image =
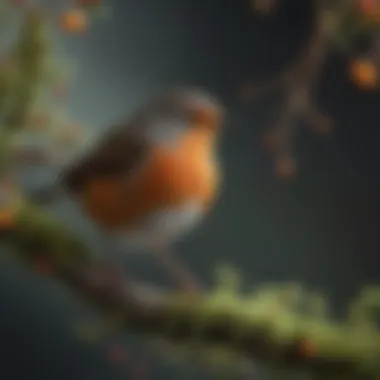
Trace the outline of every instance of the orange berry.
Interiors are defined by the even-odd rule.
[[[350,66],[350,74],[351,78],[356,85],[362,89],[372,89],[377,86],[378,80],[378,72],[376,67],[370,60],[362,59],[357,59],[352,62]]]
[[[299,346],[300,352],[303,356],[311,357],[316,355],[318,351],[316,346],[313,341],[305,340],[301,342]]]
[[[85,12],[79,9],[72,9],[65,12],[61,15],[60,22],[62,29],[70,33],[83,33],[87,29],[88,25],[88,18]]]
[[[0,230],[8,230],[13,228],[14,226],[15,228],[16,220],[15,215],[13,211],[6,209],[2,210],[0,210]]]
[[[0,230],[6,231],[12,229],[16,226],[17,222],[17,210],[18,206],[17,197],[18,193],[17,189],[14,185],[11,180],[7,179],[1,179],[0,182]]]
[[[363,16],[369,21],[375,23],[379,23],[380,21],[380,2],[377,0],[357,0],[357,7]]]

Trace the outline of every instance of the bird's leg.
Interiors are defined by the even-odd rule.
[[[103,252],[99,252],[99,260],[100,262],[104,261],[104,264],[101,263],[102,271],[106,277],[106,281],[112,288],[116,289],[131,281],[131,279],[128,274],[124,267],[124,262],[123,258],[120,253],[116,250],[117,246],[116,247],[115,241],[112,236],[106,232],[101,235],[101,240],[100,244],[102,247]],[[107,258],[104,257],[104,252],[108,253],[107,254]]]
[[[178,260],[177,256],[172,250],[168,244],[161,244],[154,249],[154,253],[163,268],[181,289],[186,292],[193,293],[200,293],[203,289],[203,287],[200,280],[193,274],[191,270]]]

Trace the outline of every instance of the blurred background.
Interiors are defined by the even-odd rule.
[[[273,173],[273,161],[262,148],[262,136],[267,126],[276,122],[283,100],[280,95],[261,98],[254,102],[242,102],[238,89],[242,83],[268,81],[293,60],[312,33],[314,16],[310,1],[301,0],[282,1],[274,13],[265,17],[254,13],[246,0],[160,0],[111,0],[113,15],[109,20],[92,24],[89,30],[79,36],[55,35],[57,52],[69,56],[78,65],[67,102],[70,114],[96,135],[116,121],[128,115],[157,90],[175,85],[198,85],[217,95],[228,109],[225,131],[220,149],[225,175],[225,183],[220,201],[201,227],[181,242],[178,248],[181,256],[205,282],[211,283],[216,263],[224,261],[240,269],[247,287],[266,282],[298,281],[330,296],[336,316],[341,316],[347,303],[364,285],[380,283],[379,239],[380,213],[379,148],[379,92],[361,92],[350,80],[347,70],[347,56],[330,51],[315,92],[315,101],[323,112],[334,119],[336,129],[330,137],[315,136],[306,128],[300,129],[295,141],[294,152],[299,169],[293,179],[281,179]],[[126,345],[126,362],[141,363],[141,368],[112,364],[106,355],[109,342],[91,345],[81,342],[71,330],[79,315],[74,297],[68,296],[60,286],[49,280],[33,278],[21,269],[0,266],[0,378],[6,380],[32,379],[47,380],[87,380],[142,378],[188,379],[212,376],[189,364],[174,367],[135,337],[118,335],[109,339]],[[73,207],[57,202],[52,211],[66,223],[78,227],[90,244],[99,244],[99,237]],[[139,278],[165,283],[166,277],[149,257],[131,256],[127,268]]]

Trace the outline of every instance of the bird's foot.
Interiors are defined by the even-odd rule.
[[[182,263],[176,256],[166,249],[159,249],[155,251],[155,253],[162,267],[175,282],[179,287],[183,291],[189,294],[196,295],[200,294],[204,291],[201,281],[193,274],[191,270]]]
[[[106,264],[102,265],[97,265],[93,267],[86,268],[84,275],[84,279],[87,285],[97,292],[101,292],[110,295],[120,295],[127,288],[128,284],[128,277],[126,273],[123,269],[120,263],[107,262]]]

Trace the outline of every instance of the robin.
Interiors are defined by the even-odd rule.
[[[199,89],[172,89],[155,97],[137,111],[128,121],[111,127],[94,147],[81,158],[64,170],[60,180],[60,185],[80,206],[84,213],[94,221],[97,226],[109,236],[126,242],[138,249],[147,249],[157,255],[163,265],[187,288],[198,286],[187,270],[175,260],[175,255],[170,254],[170,249],[179,238],[197,226],[215,202],[220,185],[221,175],[216,150],[217,142],[223,119],[223,108],[216,99]]]

